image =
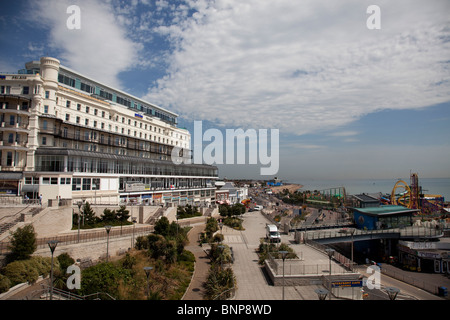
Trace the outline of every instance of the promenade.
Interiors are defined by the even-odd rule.
[[[257,252],[260,242],[260,238],[265,238],[265,227],[268,221],[259,211],[244,213],[243,218],[244,231],[240,231],[224,226],[222,230],[224,237],[224,243],[233,248],[234,256],[234,262],[231,266],[236,277],[237,283],[235,300],[281,300],[283,295],[283,286],[273,286],[265,271],[263,266],[259,265]],[[204,228],[204,224],[194,225],[189,235],[190,243],[186,248],[194,253],[196,260],[196,267],[192,282],[184,297],[184,300],[203,300],[203,289],[202,284],[206,279],[209,268],[209,261],[203,248],[197,244],[198,235]],[[325,276],[328,269],[329,259],[327,255],[309,246],[293,243],[293,234],[289,235],[282,234],[282,242],[289,244],[306,265],[314,265],[323,266]],[[324,287],[320,285],[313,285],[309,286],[285,286],[284,291],[285,300],[318,300],[315,289]],[[408,284],[404,284],[401,288],[405,294],[405,299],[436,300],[442,299]],[[414,276],[425,281],[432,281],[429,279],[441,279],[442,275],[434,274],[425,274],[415,273]],[[398,282],[383,273],[381,279],[383,288],[394,283],[399,286]],[[371,275],[365,273],[366,266],[359,266],[358,271],[366,278]],[[387,299],[387,295],[383,291],[377,294],[383,299]],[[333,260],[332,269],[336,268],[337,264]],[[403,296],[398,298],[403,300]]]

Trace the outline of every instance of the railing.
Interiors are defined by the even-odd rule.
[[[352,229],[354,230],[353,237],[355,238],[358,236],[379,235],[386,234],[399,234],[400,237],[438,237],[443,236],[443,230],[440,228],[433,228],[417,226],[412,226],[410,227],[397,228],[389,229],[367,230]],[[348,230],[344,229],[339,230],[333,229],[334,230],[311,232],[305,234],[305,240],[314,240],[334,238],[340,238],[351,237],[352,235]]]
[[[117,300],[107,293],[102,292],[98,292],[91,294],[82,296],[74,293],[53,287],[52,300],[103,300],[99,297],[104,297],[108,300]],[[51,287],[48,285],[42,284],[40,289],[35,291],[23,298],[23,300],[31,300],[38,295],[40,299],[49,300],[50,296]]]
[[[401,273],[394,270],[390,270],[387,268],[381,268],[381,273],[382,273],[389,276],[414,286],[422,289],[433,294],[438,294],[438,286],[434,285],[410,276]]]
[[[101,240],[107,238],[107,234],[104,228],[100,228],[95,231],[89,232],[80,232],[80,236],[76,233],[68,235],[62,236],[48,237],[42,238],[38,238],[36,242],[38,248],[44,248],[48,246],[48,241],[52,240],[56,240],[59,242],[58,245],[67,245],[77,243],[83,243]],[[118,238],[126,236],[132,236],[133,232],[133,228],[127,228],[113,227],[109,234],[109,238]],[[148,234],[154,231],[154,226],[145,226],[141,227],[135,227],[134,232],[135,237],[142,235]],[[9,248],[10,242],[0,242],[0,254],[6,254],[10,252]]]

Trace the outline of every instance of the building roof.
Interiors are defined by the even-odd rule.
[[[375,216],[393,215],[397,214],[406,213],[412,213],[420,211],[417,209],[410,209],[402,206],[394,205],[382,205],[377,207],[359,208],[353,208],[354,210],[366,215]]]
[[[360,194],[358,195],[354,195],[355,198],[361,201],[366,202],[379,202],[379,200],[369,195],[365,194]]]

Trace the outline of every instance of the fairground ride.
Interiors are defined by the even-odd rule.
[[[442,195],[431,195],[422,193],[422,189],[419,185],[418,174],[413,172],[410,177],[411,181],[409,186],[405,181],[401,180],[397,181],[392,190],[391,195],[390,204],[395,205],[401,205],[406,207],[410,209],[420,209],[422,212],[422,214],[431,214],[440,213],[444,203],[444,199]]]

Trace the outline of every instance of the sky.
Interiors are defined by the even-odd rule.
[[[284,180],[376,178],[384,179],[409,176],[411,171],[428,178],[450,177],[450,2],[446,0],[417,1],[413,0],[382,1],[346,0],[333,1],[317,0],[187,0],[183,1],[151,0],[122,1],[118,0],[1,0],[0,5],[0,71],[14,72],[24,67],[24,63],[45,56],[57,57],[63,65],[92,78],[179,114],[178,124],[194,133],[194,121],[203,121],[203,129],[216,128],[225,134],[226,129],[279,130],[279,142],[273,158],[278,155],[279,162],[278,171],[271,176],[261,175],[262,160],[256,164],[218,164],[220,177],[266,179],[276,176]],[[79,28],[69,28],[74,21],[73,11],[66,11],[73,4],[79,8]],[[379,7],[378,13],[368,9],[372,4]]]

